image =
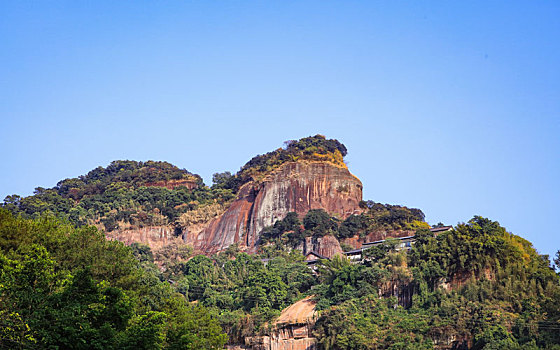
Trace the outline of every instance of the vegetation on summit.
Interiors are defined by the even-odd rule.
[[[288,161],[307,160],[319,160],[345,167],[343,159],[347,152],[346,147],[337,140],[327,139],[321,134],[296,141],[287,141],[285,148],[254,157],[234,175],[228,172],[214,174],[213,178],[214,186],[205,186],[200,176],[165,162],[148,161],[142,162],[124,160],[112,162],[107,168],[99,167],[82,176],[61,181],[52,189],[36,188],[34,195],[23,198],[17,195],[6,196],[2,206],[15,214],[34,219],[44,213],[50,213],[68,220],[77,225],[94,225],[108,232],[118,229],[135,228],[149,226],[171,225],[181,229],[196,220],[213,217],[222,212],[234,198],[241,185],[258,178]],[[163,186],[166,182],[179,184],[170,188]],[[185,180],[195,186],[184,186]]]
[[[338,166],[346,167],[343,157],[347,155],[347,150],[345,146],[337,140],[333,139],[327,139],[322,135],[317,135],[295,140],[285,141],[285,147],[265,154],[255,156],[244,165],[237,174],[233,175],[228,172],[215,175],[215,179],[216,187],[225,189],[229,189],[236,193],[242,185],[250,181],[256,180],[260,179],[263,175],[277,168],[281,165],[287,162],[292,162],[300,160],[325,161]]]
[[[2,206],[16,214],[31,218],[38,217],[44,213],[49,213],[69,220],[76,225],[95,225],[109,232],[118,228],[123,228],[179,224],[184,213],[215,203],[226,203],[233,198],[232,192],[220,189],[211,189],[205,186],[199,176],[165,162],[114,161],[107,168],[99,167],[80,177],[61,181],[52,189],[37,188],[33,196],[22,198],[16,195],[6,197]],[[179,184],[177,188],[168,188],[154,184],[174,181]],[[182,180],[192,183],[194,188],[180,185]]]

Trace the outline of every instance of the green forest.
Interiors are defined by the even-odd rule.
[[[234,198],[231,191],[219,189],[213,190],[204,185],[200,177],[166,162],[115,161],[105,168],[99,167],[80,177],[60,181],[54,188],[36,188],[33,196],[23,197],[16,195],[6,197],[3,204],[4,208],[28,218],[36,218],[45,212],[68,220],[76,225],[95,225],[107,232],[120,228],[174,224],[183,213],[214,202],[224,203]],[[154,185],[159,182],[176,181],[187,180],[194,188],[190,189],[186,186],[171,188]]]
[[[102,232],[91,226],[79,227],[49,215],[33,219],[16,217],[5,209],[0,209],[0,346],[9,349],[222,349],[226,343],[241,343],[244,336],[262,333],[283,308],[308,295],[315,297],[320,314],[313,331],[321,349],[430,349],[452,340],[458,349],[560,349],[560,277],[549,264],[548,257],[538,255],[529,242],[508,232],[495,221],[477,217],[435,237],[428,229],[418,229],[416,243],[409,252],[396,250],[396,241],[391,240],[367,250],[363,263],[354,264],[339,256],[321,262],[316,274],[306,265],[300,252],[278,244],[254,256],[239,252],[235,245],[220,254],[210,257],[200,255],[170,262],[164,271],[157,268],[150,247],[137,244],[128,247],[119,242],[106,240]],[[403,296],[407,293],[412,296],[409,304]]]
[[[243,344],[246,337],[267,334],[275,318],[287,307],[308,296],[315,300],[318,317],[312,331],[320,349],[560,349],[560,276],[555,267],[560,267],[560,251],[552,258],[538,254],[530,242],[508,231],[494,220],[477,216],[435,236],[420,209],[366,201],[359,202],[359,214],[341,218],[318,208],[301,215],[291,212],[260,232],[257,254],[248,255],[235,244],[213,256],[195,255],[192,247],[175,243],[154,251],[147,245],[106,240],[105,233],[121,229],[155,226],[174,226],[177,236],[192,223],[204,223],[224,212],[247,182],[260,182],[264,176],[288,161],[322,161],[344,168],[345,145],[318,135],[287,142],[284,147],[249,160],[235,175],[228,172],[214,173],[212,186],[205,185],[200,176],[165,162],[115,161],[77,178],[61,180],[54,188],[37,188],[31,197],[7,196],[0,208],[0,349],[224,349],[227,344]],[[299,248],[307,237],[335,236],[345,251],[355,249],[343,243],[352,238],[364,239],[371,232],[404,232],[416,237],[410,250],[399,250],[398,240],[390,238],[364,251],[363,260],[354,263],[340,255],[319,261],[311,270]]]
[[[26,219],[15,217],[5,209],[0,209],[0,347],[10,349],[221,349],[228,339],[218,322],[202,304],[192,305],[167,282],[162,282],[154,272],[144,268],[134,255],[132,249],[119,242],[105,240],[105,235],[94,227],[86,226],[78,228],[71,224],[52,217],[44,216],[37,219]]]
[[[272,249],[271,245],[280,249],[285,246],[294,248],[301,244],[305,238],[310,236],[319,237],[330,235],[334,236],[339,240],[356,236],[363,237],[368,233],[381,230],[394,231],[400,230],[413,231],[422,228],[430,228],[424,220],[424,213],[418,209],[395,205],[377,203],[370,201],[362,201],[360,204],[364,212],[358,215],[351,215],[343,221],[321,209],[313,209],[308,211],[301,221],[295,212],[290,212],[281,220],[276,221],[273,225],[263,229],[260,236],[261,244],[269,245],[264,249]],[[346,251],[354,249],[342,244]]]

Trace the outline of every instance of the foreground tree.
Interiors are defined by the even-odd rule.
[[[118,242],[107,241],[95,228],[75,228],[71,225],[46,217],[35,220],[15,218],[4,209],[0,210],[0,348],[91,349],[222,349],[227,340],[218,323],[203,306],[190,306],[182,295],[177,293],[166,283],[161,282],[150,270],[140,268],[140,262],[133,257],[131,249]]]

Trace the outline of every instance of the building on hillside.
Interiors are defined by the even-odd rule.
[[[260,349],[268,349],[317,350],[317,340],[313,334],[313,328],[318,316],[316,309],[316,303],[313,299],[313,296],[308,296],[283,310],[278,318],[271,324],[264,327],[261,335],[244,338],[246,344],[226,347],[232,350],[251,349],[255,350]]]
[[[360,262],[362,259],[362,255],[363,249],[359,248],[361,249],[357,249],[349,251],[342,253],[352,262]]]
[[[305,256],[305,260],[308,262],[313,262],[317,261],[321,259],[328,259],[327,257],[320,254],[314,251],[309,251]]]
[[[316,264],[322,259],[329,259],[329,258],[318,253],[314,251],[309,251],[305,256],[305,261],[310,268],[315,271],[316,269]]]
[[[405,236],[407,237],[403,237],[393,238],[398,241],[398,242],[395,248],[397,250],[401,250],[403,249],[410,250],[412,246],[415,241],[415,236]],[[384,243],[388,240],[386,238],[385,240],[381,240],[372,242],[364,243],[361,250],[364,250]]]
[[[380,245],[386,242],[386,238],[385,240],[381,240],[372,242],[364,243],[361,248],[345,252],[344,254],[347,258],[353,262],[361,262],[363,259],[363,252],[368,249],[375,246]],[[398,242],[395,248],[397,250],[410,250],[415,242],[415,236],[413,235],[411,236],[393,238],[398,241]],[[450,231],[452,228],[452,226],[444,226],[440,227],[432,228],[429,230],[436,236],[443,232]]]

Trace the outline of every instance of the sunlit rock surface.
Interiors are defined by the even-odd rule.
[[[362,185],[360,180],[349,172],[347,168],[338,166],[325,162],[313,162],[302,161],[285,163],[260,181],[247,183],[240,190],[237,198],[224,214],[210,222],[206,229],[197,234],[187,234],[186,241],[194,246],[195,250],[208,254],[220,251],[235,243],[249,252],[255,252],[259,241],[259,235],[264,227],[271,225],[276,221],[284,218],[288,212],[295,212],[302,218],[310,209],[322,209],[342,219],[360,212],[359,203],[362,199]],[[325,252],[325,256],[332,256],[340,248],[332,247],[332,242],[328,241],[329,247],[321,248],[320,244],[315,248]]]

